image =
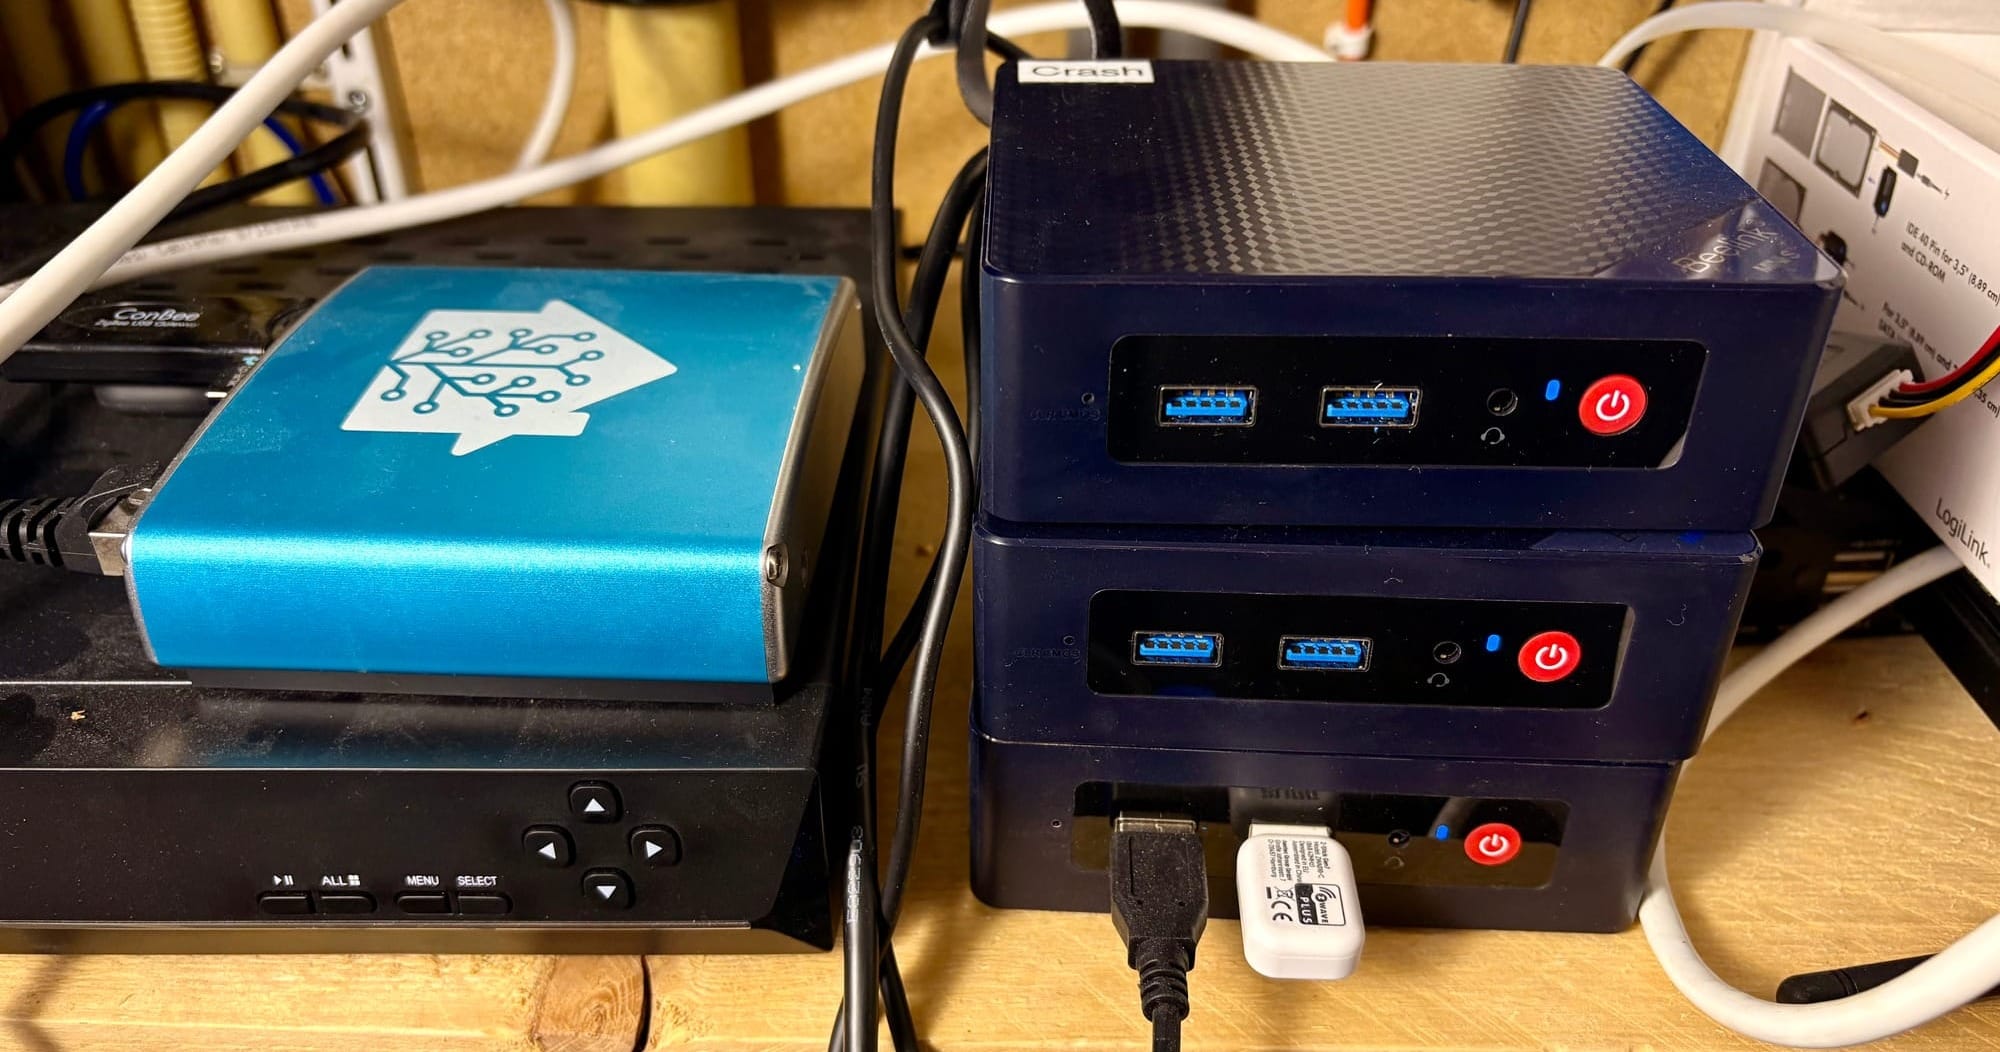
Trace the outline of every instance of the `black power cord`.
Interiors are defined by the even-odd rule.
[[[848,1048],[864,1049],[873,1047],[878,983],[878,909],[873,856],[860,828],[852,835],[845,877],[843,944],[845,986],[844,1001]]]
[[[1519,62],[1519,56],[1533,0],[1516,0],[1508,37],[1503,50],[1502,62],[1511,64]]]
[[[861,728],[857,780],[864,847],[872,853],[876,838],[875,767],[876,752],[875,729],[910,651],[914,648],[927,596],[935,586],[936,561],[887,658],[879,656],[889,564],[915,395],[913,388],[899,377],[893,383],[884,410],[883,437],[877,448],[865,521],[852,662],[861,679]],[[910,334],[921,347],[928,342],[961,229],[982,188],[985,166],[983,152],[963,167],[937,213],[918,264],[905,317]],[[884,923],[869,937],[881,945],[882,1002],[897,1049],[915,1049],[915,1030]],[[836,1050],[845,1046],[838,1032],[829,1047]],[[848,1026],[854,1022],[842,1012]]]
[[[914,23],[899,40],[885,82],[878,112],[872,166],[871,216],[874,307],[894,362],[932,423],[945,455],[948,486],[945,532],[939,547],[940,565],[935,586],[926,597],[924,622],[913,658],[914,669],[905,727],[897,814],[883,886],[881,915],[894,924],[912,865],[920,826],[930,729],[939,663],[967,554],[973,514],[972,465],[966,438],[949,396],[904,323],[898,298],[894,174],[898,127],[910,67],[917,51],[937,25],[928,15]]]
[[[294,98],[280,103],[275,111],[340,128],[340,134],[299,155],[219,184],[193,191],[162,222],[185,218],[219,206],[252,197],[273,187],[329,170],[367,147],[370,132],[366,121],[353,111]],[[116,105],[139,100],[188,100],[219,104],[228,100],[235,90],[199,82],[151,81],[103,85],[66,93],[27,108],[0,138],[0,194],[23,197],[25,190],[16,164],[41,128],[62,117],[100,103]]]
[[[951,490],[947,529],[934,572],[918,596],[914,650],[920,650],[905,732],[898,811],[879,909],[850,919],[863,926],[854,937],[881,947],[875,975],[897,1049],[914,1052],[916,1036],[889,938],[911,865],[921,811],[931,709],[943,636],[964,564],[971,517],[970,451],[946,393],[923,357],[960,231],[984,184],[984,154],[967,163],[938,212],[921,255],[907,308],[896,303],[897,246],[894,239],[893,158],[902,96],[916,48],[944,25],[934,13],[918,21],[901,39],[886,78],[877,131],[871,238],[875,311],[900,377],[889,393],[865,517],[853,662],[863,671],[859,778],[864,854],[875,843],[874,727],[900,669],[900,658],[885,677],[879,652],[886,581],[913,401],[923,403],[946,449]],[[871,1049],[874,1043],[874,1013],[846,1002],[828,1047]]]
[[[1091,24],[1092,56],[1098,59],[1110,59],[1123,57],[1123,37],[1122,28],[1112,0],[1082,0]]]
[[[987,160],[984,150],[970,158],[956,175],[937,214],[913,281],[911,315],[921,306],[928,307],[921,318],[922,328],[913,323],[911,332],[921,340],[927,340],[959,230],[970,223],[977,230]],[[884,701],[900,677],[918,638],[926,596],[935,586],[942,556],[941,551],[934,559],[914,602],[886,648],[882,649],[869,682]],[[961,284],[961,311],[966,320],[964,339],[978,341],[978,284],[972,271],[974,255],[970,255]],[[904,433],[911,418],[911,392],[906,384],[891,393],[891,410],[900,408],[900,418],[892,422]],[[879,493],[888,507],[885,530],[892,530],[897,489]],[[896,450],[893,477],[899,481],[902,469],[901,449]],[[971,437],[974,425],[968,420],[968,445],[976,459],[976,441]],[[976,370],[967,374],[968,393],[975,383]],[[882,614],[878,602],[873,618],[879,630]],[[886,553],[890,537],[884,537],[881,548]],[[878,630],[870,645],[881,642]]]
[[[1837,1000],[1873,989],[1899,977],[1929,960],[1934,955],[1927,954],[1917,956],[1794,975],[1785,979],[1777,988],[1775,1000],[1783,1004],[1816,1004]],[[2000,997],[2000,986],[1982,995],[1981,1000]]]
[[[961,96],[969,112],[984,125],[992,122],[993,89],[986,72],[985,51],[992,50],[1009,60],[1027,57],[1019,47],[989,35],[985,29],[991,0],[958,0],[950,6],[948,17],[953,20],[944,28],[951,30],[950,39],[956,46],[954,61]],[[1106,59],[1121,57],[1123,50],[1122,29],[1111,0],[1083,0],[1091,25],[1093,58]],[[926,18],[945,17],[935,5]]]
[[[907,660],[916,661],[904,731],[896,819],[877,910],[851,914],[855,940],[880,947],[875,979],[898,1052],[916,1052],[916,1035],[890,939],[911,868],[921,815],[930,724],[941,647],[967,559],[974,497],[973,448],[937,376],[924,357],[959,233],[983,203],[985,152],[967,161],[941,203],[918,261],[907,306],[898,304],[893,170],[902,102],[916,50],[927,41],[956,45],[961,64],[976,65],[978,89],[966,102],[983,121],[990,120],[991,87],[984,78],[984,52],[991,51],[1010,61],[1028,57],[1015,43],[985,31],[986,0],[938,0],[899,40],[886,72],[877,118],[871,194],[872,300],[877,319],[901,379],[889,392],[865,513],[850,667],[859,670],[861,703],[858,792],[861,802],[861,834],[850,860],[868,855],[877,841],[875,788],[876,726]],[[887,579],[913,403],[922,403],[945,449],[949,487],[946,532],[924,584],[886,651],[880,650]],[[868,1052],[876,1043],[872,1014],[850,974],[848,998],[834,1028],[829,1049]],[[972,219],[962,300],[968,355],[968,386],[976,382],[978,326],[977,281],[971,270],[979,245],[979,221]],[[1116,57],[1122,36],[1109,0],[1086,0],[1093,24],[1093,48],[1100,57]]]
[[[985,236],[985,195],[984,190],[973,204],[966,236],[965,264],[961,284],[961,329],[965,384],[966,425],[973,458],[977,465],[980,451],[981,405],[980,377],[982,350],[981,286],[980,282]]]

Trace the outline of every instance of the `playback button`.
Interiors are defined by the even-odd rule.
[[[1535,682],[1548,683],[1560,680],[1572,673],[1579,666],[1581,657],[1580,643],[1571,634],[1560,631],[1545,631],[1530,638],[1517,653],[1517,664],[1522,674]]]
[[[1632,376],[1615,374],[1600,378],[1585,389],[1578,407],[1579,418],[1585,428],[1598,436],[1609,437],[1624,433],[1639,423],[1647,409],[1646,389]]]

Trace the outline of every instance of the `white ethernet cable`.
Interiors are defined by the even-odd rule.
[[[1667,978],[1693,1005],[1721,1025],[1757,1040],[1794,1047],[1827,1048],[1866,1043],[1925,1024],[1981,997],[2000,982],[2000,915],[1990,919],[1921,965],[1875,988],[1832,1001],[1803,1005],[1774,1003],[1732,987],[1713,973],[1693,947],[1670,887],[1664,839],[1655,853],[1638,919]],[[1640,46],[1673,33],[1712,28],[1767,30],[1803,37],[1966,98],[2000,98],[2000,84],[1976,68],[1934,48],[1858,24],[1789,7],[1744,0],[1716,0],[1651,17],[1614,43],[1598,65],[1615,67]],[[1806,619],[1723,680],[1706,731],[1712,735],[1752,694],[1807,653],[1895,599],[1960,567],[1956,554],[1940,546],[1903,563]]]
[[[893,45],[869,49],[748,90],[646,132],[517,173],[380,204],[312,214],[175,239],[126,251],[199,181],[185,173],[201,167],[216,144],[224,155],[334,47],[401,0],[343,0],[331,13],[308,26],[145,181],[33,277],[0,293],[0,362],[85,289],[231,258],[354,238],[469,215],[593,178],[644,158],[767,115],[799,101],[880,74],[886,67]],[[1120,19],[1127,26],[1179,30],[1267,59],[1287,61],[1331,61],[1318,47],[1233,13],[1162,0],[1118,0]],[[1008,10],[990,18],[989,30],[1007,36],[1087,28],[1087,15],[1080,3],[1056,2]],[[949,53],[927,47],[920,57]]]
[[[1939,49],[1848,20],[1758,0],[1716,0],[1682,7],[1647,19],[1617,40],[1597,64],[1615,68],[1641,46],[1670,35],[1701,29],[1742,29],[1774,31],[1811,40],[1963,98],[2000,98],[2000,82],[1968,63]]]
[[[1775,1044],[1808,1048],[1841,1047],[1880,1039],[1929,1022],[1980,997],[2000,983],[2000,915],[1986,921],[1956,943],[1900,977],[1863,992],[1818,1004],[1778,1004],[1730,987],[1708,968],[1692,945],[1670,888],[1664,840],[1656,851],[1639,917],[1645,936],[1670,980],[1692,1004],[1719,1024],[1746,1036]],[[1706,732],[1710,734],[1737,712],[1752,694],[1815,648],[1900,597],[1961,567],[1955,552],[1940,545],[1902,563],[1808,617],[1724,678]]]
[[[579,60],[576,22],[570,0],[545,0],[552,34],[551,53],[552,66],[543,104],[536,123],[524,144],[513,169],[517,172],[533,168],[545,162],[552,152],[573,98]]]
[[[335,50],[402,0],[345,0],[311,23],[266,62],[184,142],[175,149],[134,188],[0,304],[0,362],[6,358],[87,288],[221,163]]]
[[[1694,1006],[1721,1025],[1757,1040],[1795,1047],[1824,1048],[1866,1043],[1927,1023],[1981,997],[2000,982],[2000,915],[1988,920],[1948,948],[1898,978],[1858,994],[1814,1005],[1779,1004],[1736,989],[1715,975],[1693,947],[1671,890],[1664,839],[1655,853],[1638,919],[1667,978]],[[1615,43],[1598,64],[1615,67],[1640,46],[1673,33],[1712,28],[1768,30],[1804,37],[1967,98],[2000,97],[2000,86],[1981,71],[1941,51],[1869,27],[1785,6],[1740,0],[1717,0],[1664,13],[1640,24]],[[1706,732],[1712,734],[1759,689],[1812,650],[1895,599],[1959,568],[1955,552],[1939,547],[1907,561],[1815,613],[1730,674],[1721,685]]]

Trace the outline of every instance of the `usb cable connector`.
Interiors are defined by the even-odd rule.
[[[1110,865],[1112,919],[1128,950],[1128,964],[1138,972],[1142,1010],[1153,1025],[1155,1052],[1178,1050],[1180,1023],[1189,1013],[1187,974],[1194,965],[1195,948],[1206,926],[1209,902],[1203,845],[1197,823],[1184,817],[1121,815],[1114,820]]]

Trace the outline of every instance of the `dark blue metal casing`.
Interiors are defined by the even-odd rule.
[[[984,284],[983,444],[982,495],[989,515],[1019,522],[1058,522],[1749,530],[1767,521],[1838,296],[1839,268],[1629,79],[1614,71],[1576,67],[1154,62],[1148,83],[1018,83],[1012,66],[1000,72],[994,122]],[[1355,360],[1344,340],[1383,338],[1590,340],[1560,396],[1573,426],[1580,402],[1597,350],[1622,341],[1685,341],[1702,348],[1698,379],[1679,394],[1686,428],[1642,466],[1426,461],[1387,464],[1122,460],[1111,449],[1113,345],[1126,336],[1319,336],[1308,353],[1336,367]],[[1223,377],[1168,378],[1161,382],[1242,382]],[[1488,355],[1442,344],[1437,354]]]
[[[1361,910],[1370,925],[1614,932],[1630,927],[1636,911],[1679,766],[1504,762],[1064,745],[997,740],[982,732],[976,700],[971,756],[972,884],[980,899],[996,907],[1102,912],[1108,908],[1105,870],[1080,857],[1079,846],[1106,818],[1078,815],[1079,787],[1105,783],[1192,787],[1214,796],[1230,787],[1248,788],[1248,798],[1283,801],[1348,794],[1415,794],[1437,797],[1507,797],[1554,801],[1567,808],[1545,881],[1534,886],[1506,886],[1508,864],[1492,868],[1491,883],[1427,881],[1424,863],[1393,863],[1427,846],[1421,827],[1407,848],[1393,848],[1388,837],[1340,833],[1357,863]],[[1234,866],[1219,863],[1212,849],[1210,909],[1218,917],[1235,917]],[[1209,839],[1225,849],[1245,819],[1240,796],[1230,794],[1229,825],[1209,815]]]
[[[1001,739],[1066,744],[1303,753],[1645,763],[1680,761],[1694,754],[1755,567],[1758,549],[1750,534],[1679,535],[1650,533],[1151,529],[1019,526],[986,520],[975,537],[975,677],[986,702],[984,727]],[[1229,697],[1187,686],[1170,693],[1099,693],[1091,687],[1094,598],[1122,590],[1213,594],[1219,604],[1241,596],[1311,596],[1490,601],[1496,625],[1524,603],[1614,604],[1624,612],[1616,655],[1585,647],[1583,666],[1606,675],[1608,702],[1598,707],[1533,707],[1549,696],[1520,674],[1516,657],[1529,635],[1555,624],[1514,623],[1490,654],[1485,631],[1452,634],[1465,656],[1435,669],[1459,682],[1365,702]],[[1375,636],[1377,671],[1307,673],[1341,684],[1386,674],[1393,646],[1428,666],[1435,639],[1421,618],[1390,639],[1359,624],[1350,633]],[[1197,600],[1178,624],[1134,623],[1132,628],[1218,631]],[[1100,629],[1095,660],[1115,666],[1128,655],[1110,652]],[[1275,660],[1275,636],[1267,636],[1248,659]]]

